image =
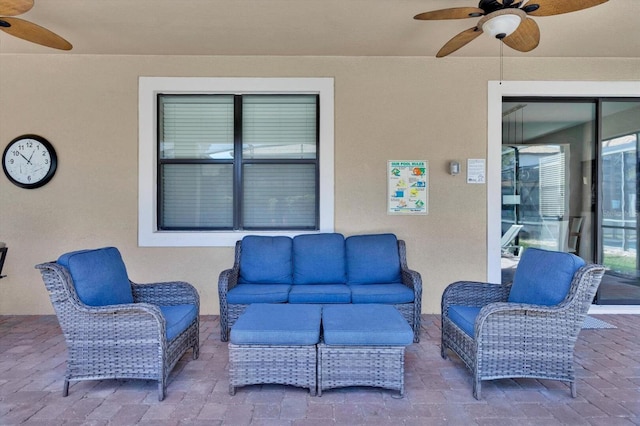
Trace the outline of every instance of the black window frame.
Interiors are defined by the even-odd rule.
[[[157,108],[156,115],[157,119],[156,144],[157,159],[156,170],[157,187],[156,222],[158,231],[272,231],[276,232],[297,231],[319,231],[320,225],[320,94],[303,94],[307,96],[314,96],[316,101],[315,134],[315,143],[316,151],[315,158],[288,159],[268,158],[258,158],[248,159],[243,157],[242,152],[243,139],[242,135],[243,119],[243,107],[242,100],[245,95],[258,96],[262,94],[248,93],[233,94],[234,115],[233,122],[233,159],[224,159],[204,158],[200,159],[178,158],[161,158],[162,111],[162,105],[161,98],[166,97],[194,96],[194,94],[158,93],[156,101]],[[252,164],[268,165],[309,164],[314,164],[315,187],[314,226],[307,226],[267,227],[245,226],[243,214],[243,170],[244,166]],[[231,164],[233,168],[233,227],[214,227],[164,226],[163,221],[163,192],[162,167],[167,164]],[[299,96],[302,94],[282,93],[270,93],[263,96]],[[199,94],[195,96],[228,96],[230,94]]]

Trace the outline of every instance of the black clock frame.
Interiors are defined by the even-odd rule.
[[[33,189],[41,187],[48,183],[53,177],[57,168],[57,154],[54,147],[48,140],[41,136],[33,134],[26,134],[14,138],[6,147],[2,156],[2,167],[6,177],[8,178],[10,182],[19,187],[26,189]],[[10,147],[15,143],[24,139],[31,139],[36,140],[42,144],[48,151],[50,155],[50,167],[46,175],[42,179],[37,182],[28,184],[17,181],[11,177],[5,166],[5,159]]]

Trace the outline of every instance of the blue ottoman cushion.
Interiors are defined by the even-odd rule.
[[[551,251],[534,248],[527,248],[518,263],[508,300],[510,302],[553,306],[563,301],[568,293],[575,272],[581,267],[585,265],[585,260],[571,253]]]
[[[402,284],[371,284],[367,285],[350,285],[352,303],[369,303],[392,304],[410,303],[414,301],[414,293],[412,289]]]
[[[300,235],[293,238],[293,280],[294,284],[333,284],[346,282],[345,249],[344,235],[337,233],[323,233],[321,234],[310,234]]]
[[[351,303],[351,292],[348,286],[344,284],[328,284],[306,285],[297,285],[293,284],[289,293],[289,303],[318,303],[322,304],[339,303]]]
[[[273,345],[316,345],[319,341],[321,317],[322,305],[306,304],[253,304],[248,307],[231,328],[230,340],[232,344]]]
[[[371,235],[361,235],[348,237],[345,241],[347,264],[348,284],[393,283],[402,283],[397,240],[395,234],[373,234]]]
[[[159,307],[166,321],[166,337],[168,341],[172,340],[185,330],[195,319],[198,312],[196,305],[188,304],[181,304],[183,305],[159,306]]]
[[[239,283],[265,284],[292,284],[292,239],[284,236],[271,237],[267,236],[255,236],[247,236],[242,239],[240,259],[240,270]]]
[[[103,248],[77,251],[64,254],[56,262],[68,269],[73,281],[77,295],[82,302],[90,306],[101,306],[133,303],[133,297],[130,283],[124,262],[118,249],[114,247],[107,247]]]
[[[324,305],[322,315],[324,343],[328,345],[363,346],[407,346],[413,342],[413,332],[407,321],[393,306],[376,304],[347,305]]]
[[[256,284],[238,284],[227,292],[227,299],[228,303],[233,304],[269,303],[284,303],[288,301],[289,291],[292,285],[286,284],[272,284],[268,285]]]

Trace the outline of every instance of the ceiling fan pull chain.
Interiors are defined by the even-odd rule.
[[[502,84],[503,78],[503,49],[504,43],[501,39],[500,42],[500,84]]]

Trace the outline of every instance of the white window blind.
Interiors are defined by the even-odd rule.
[[[246,227],[263,228],[287,228],[314,227],[316,220],[316,170],[314,164],[291,164],[284,166],[276,164],[248,164],[243,167],[244,189],[243,218]]]
[[[316,158],[317,120],[316,97],[311,95],[284,95],[254,96],[248,95],[243,97],[243,158]]]
[[[565,155],[563,151],[556,154],[540,158],[539,166],[540,166],[539,178],[540,184],[539,198],[540,212],[542,216],[552,216],[561,218],[565,215],[566,205],[565,197],[566,191],[565,166]]]
[[[231,228],[233,224],[233,166],[229,164],[167,164],[162,166],[162,223],[164,228]]]
[[[179,158],[186,159],[209,158],[232,158],[234,134],[234,99],[232,95],[207,96],[194,95],[188,96],[161,96],[160,101],[161,123],[160,158],[166,159]]]

